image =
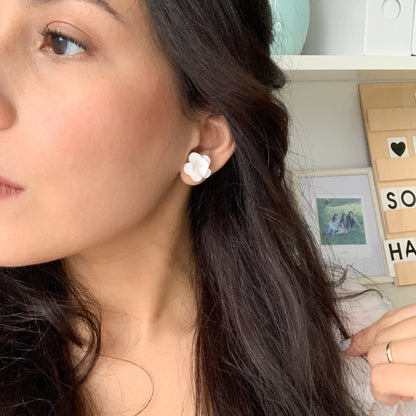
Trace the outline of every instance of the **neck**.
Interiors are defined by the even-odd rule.
[[[107,340],[110,349],[127,348],[138,343],[152,342],[167,334],[178,336],[194,328],[196,307],[193,283],[194,269],[193,264],[189,221],[187,217],[187,202],[175,214],[168,210],[154,214],[152,219],[141,225],[122,234],[106,243],[65,259],[65,266],[71,277],[86,287],[98,303],[102,311],[103,333],[103,341]]]

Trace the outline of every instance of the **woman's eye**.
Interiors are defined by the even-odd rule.
[[[42,33],[46,41],[44,47],[52,50],[56,55],[69,56],[75,55],[86,51],[88,49],[79,42],[72,38],[61,33],[56,32],[47,30]]]

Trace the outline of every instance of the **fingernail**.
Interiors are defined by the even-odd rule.
[[[346,350],[350,347],[351,343],[351,338],[349,338],[340,342],[339,346],[341,350],[341,351],[345,351]]]

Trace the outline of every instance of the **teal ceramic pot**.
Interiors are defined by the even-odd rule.
[[[305,43],[308,31],[310,18],[310,4],[309,0],[270,0],[273,15],[275,39],[271,51],[273,55],[295,55],[300,54]]]

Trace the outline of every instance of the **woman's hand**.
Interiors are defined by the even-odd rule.
[[[410,401],[416,399],[416,303],[385,314],[376,323],[357,333],[352,337],[350,347],[344,352],[350,356],[368,354],[368,360],[372,369],[371,376],[371,390],[376,399],[388,405],[393,406],[399,401]],[[386,351],[387,343],[394,341],[390,346],[390,350],[392,362],[389,363]]]

